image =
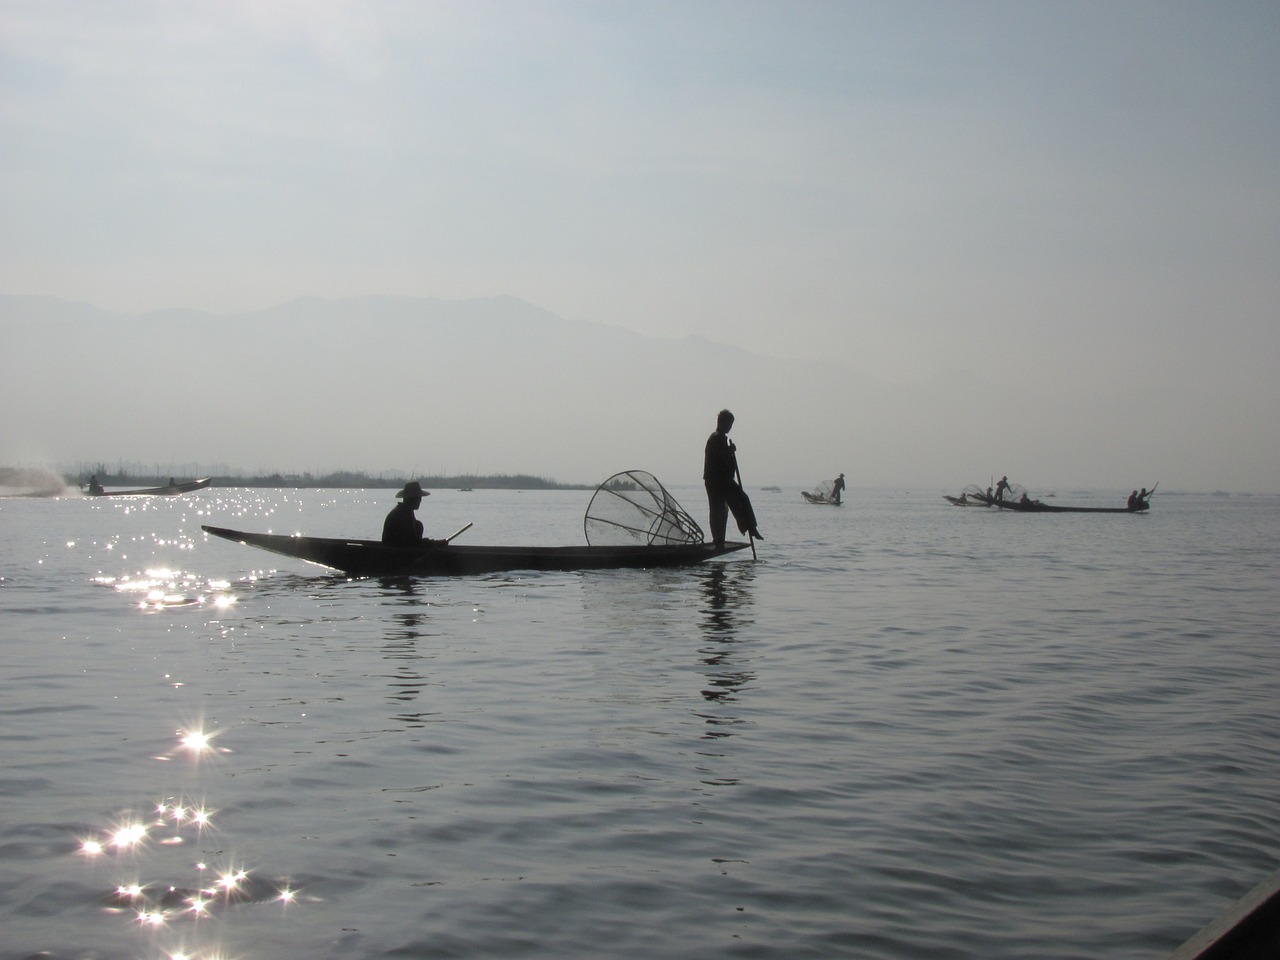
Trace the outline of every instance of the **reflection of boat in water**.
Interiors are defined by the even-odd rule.
[[[84,491],[87,496],[101,497],[122,496],[173,496],[191,492],[208,487],[211,483],[211,478],[207,478],[155,487],[119,490],[110,490],[100,489],[96,490],[91,487]]]
[[[253,533],[206,525],[202,528],[212,535],[339,570],[353,576],[458,576],[517,570],[568,571],[598,569],[668,567],[689,565],[747,548],[750,543],[730,541],[719,547],[703,541],[702,530],[651,474],[630,470],[600,485],[590,503],[584,521],[588,544],[576,546],[484,546],[454,545],[448,541],[429,541],[420,546],[392,546],[379,541]]]

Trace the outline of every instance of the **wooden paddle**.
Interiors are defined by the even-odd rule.
[[[451,542],[455,538],[468,529],[474,524],[469,522],[453,534],[445,539],[445,543]]]

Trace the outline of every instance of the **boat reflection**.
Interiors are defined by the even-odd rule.
[[[421,581],[416,578],[404,576],[378,578],[378,589],[384,600],[383,606],[389,611],[388,624],[382,646],[383,658],[394,663],[394,669],[386,676],[391,690],[386,697],[398,711],[390,718],[414,727],[423,727],[433,714],[402,709],[417,699],[429,681],[421,663],[433,657],[421,650],[420,641],[428,635],[430,602],[421,595]]]
[[[740,629],[754,622],[750,615],[755,574],[755,566],[744,564],[709,564],[698,572],[702,579],[703,602],[699,612],[699,625],[704,641],[699,651],[705,685],[700,693],[705,701],[716,706],[715,712],[707,711],[697,713],[711,728],[703,736],[708,739],[730,736],[734,732],[730,728],[743,722],[732,706],[756,678],[755,672],[749,669],[745,652],[738,635]]]

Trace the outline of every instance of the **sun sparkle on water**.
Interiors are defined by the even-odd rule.
[[[145,876],[147,869],[162,870],[173,857],[161,848],[182,845],[217,829],[213,823],[216,812],[194,796],[176,794],[156,799],[142,815],[126,812],[100,830],[96,837],[80,837],[78,854],[90,860],[113,854],[119,858],[116,867],[130,872],[113,877],[106,900],[112,914],[122,914],[136,930],[145,931],[147,936],[168,937],[167,931],[189,924],[208,935],[207,925],[215,919],[225,924],[233,911],[250,904],[276,904],[282,911],[301,901],[289,880],[261,881],[248,865],[232,862],[215,867],[203,858],[187,864],[201,879]],[[175,730],[180,749],[198,755],[214,749],[213,739],[223,731],[206,729],[198,720]],[[211,945],[196,946],[188,937],[198,936],[194,932],[155,956],[173,960],[231,960]]]
[[[212,734],[199,730],[181,732],[180,741],[182,746],[195,753],[200,753],[211,749]]]
[[[133,823],[117,829],[112,836],[111,842],[117,849],[135,845],[147,838],[147,829],[145,825],[138,823]]]

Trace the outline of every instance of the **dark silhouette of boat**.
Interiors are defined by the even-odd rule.
[[[1032,499],[1023,487],[1013,483],[1004,497],[998,497],[974,485],[967,486],[959,497],[944,495],[944,499],[956,506],[976,506],[993,507],[1003,510],[1028,513],[1091,513],[1132,514],[1147,511],[1150,505],[1146,500],[1141,500],[1134,506],[1103,507],[1099,506],[1072,506],[1046,503],[1039,499]],[[1154,492],[1154,486],[1147,496]]]
[[[334,569],[353,576],[464,576],[516,570],[561,571],[620,568],[671,567],[689,565],[747,548],[749,543],[730,541],[719,548],[711,543],[555,546],[477,546],[435,541],[422,547],[391,546],[375,541],[245,532],[205,524],[202,529],[215,536]]]
[[[410,546],[392,545],[380,541],[254,533],[207,525],[202,529],[215,536],[338,570],[353,576],[461,576],[518,570],[563,571],[622,568],[674,567],[694,564],[750,547],[751,543],[731,541],[718,546],[704,541],[703,531],[652,474],[634,470],[616,474],[599,486],[589,505],[583,522],[588,543],[578,546],[488,546],[454,545],[451,541],[472,525],[468,524],[446,540],[426,540]]]

